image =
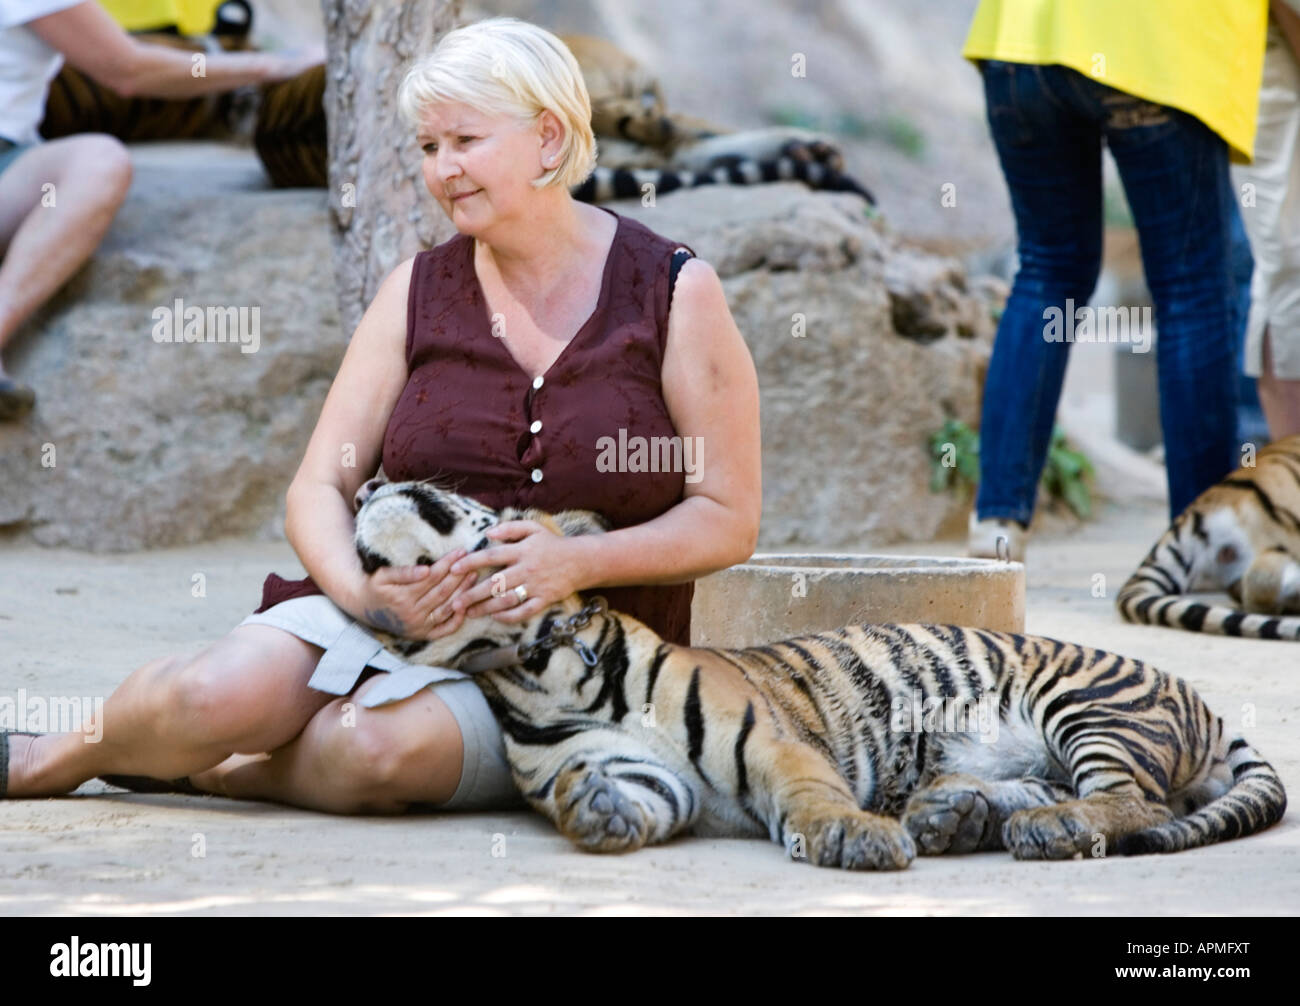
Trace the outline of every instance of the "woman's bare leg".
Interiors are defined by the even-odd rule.
[[[375,682],[367,682],[353,695],[328,702],[294,740],[265,757],[232,757],[209,772],[197,773],[192,781],[201,788],[236,798],[266,800],[335,813],[401,813],[413,802],[443,803],[451,797],[459,784],[464,753],[462,736],[454,715],[432,689],[423,689],[407,700],[371,709],[363,708],[358,701]]]
[[[1273,363],[1270,340],[1270,331],[1266,328],[1263,337],[1263,347],[1261,376],[1258,383],[1259,398],[1268,424],[1271,439],[1278,440],[1290,435],[1300,433],[1300,380],[1278,379],[1273,374]]]
[[[218,764],[234,752],[262,752],[287,744],[331,697],[306,686],[322,650],[270,625],[240,626],[192,659],[170,658],[154,661],[134,671],[105,702],[99,721],[84,733],[54,734],[33,738],[10,736],[9,797],[44,796],[70,792],[89,779],[104,774],[138,774],[167,779],[199,772]],[[98,733],[101,740],[90,744],[86,738]]]

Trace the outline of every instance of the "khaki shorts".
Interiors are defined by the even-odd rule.
[[[1274,376],[1287,380],[1300,380],[1300,158],[1300,67],[1276,25],[1270,21],[1260,96],[1254,164],[1232,166],[1236,191],[1255,262],[1251,293],[1251,307],[1247,324],[1244,370],[1256,378],[1262,375],[1264,330],[1268,329]]]
[[[456,792],[439,810],[512,810],[527,807],[514,783],[506,759],[502,732],[479,688],[468,675],[455,670],[411,664],[383,649],[377,638],[323,595],[293,598],[244,619],[241,625],[271,625],[325,650],[309,685],[339,696],[350,693],[367,667],[388,672],[389,678],[371,687],[360,704],[370,708],[409,697],[422,688],[431,688],[448,707],[458,723],[464,742],[463,770]]]

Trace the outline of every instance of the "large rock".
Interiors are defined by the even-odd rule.
[[[252,153],[217,144],[185,144],[134,147],[136,171],[131,193],[94,258],[20,335],[8,363],[38,390],[37,410],[22,424],[0,424],[0,524],[14,537],[104,551],[181,544],[232,533],[279,535],[283,497],[346,346],[337,318],[324,190],[270,190]],[[220,307],[248,308],[246,336],[259,335],[256,352],[245,352],[239,342],[178,344],[155,342],[155,308],[174,308],[177,297],[190,308]],[[252,307],[261,312],[257,329],[252,328]]]
[[[988,302],[999,293],[970,290],[957,263],[902,246],[856,196],[811,192],[794,183],[748,189],[713,187],[660,197],[653,208],[632,202],[611,205],[664,235],[691,245],[719,273],[733,314],[755,360],[760,382],[764,503],[760,549],[802,545],[852,550],[870,543],[928,539],[965,510],[951,495],[930,494],[927,437],[951,415],[977,426],[981,385],[995,327]],[[804,335],[794,334],[801,317]]]
[[[137,171],[132,193],[95,258],[20,338],[11,362],[39,391],[38,409],[26,423],[0,426],[0,523],[12,537],[105,551],[180,544],[227,534],[280,535],[284,495],[347,343],[337,320],[324,190],[266,191],[252,155],[216,145],[136,149]],[[798,184],[746,189],[712,188],[661,196],[654,207],[622,202],[613,208],[689,245],[717,269],[759,372],[764,450],[763,547],[860,548],[863,544],[929,538],[961,505],[928,492],[927,436],[951,414],[973,422],[993,328],[985,297],[971,293],[955,263],[902,247],[856,196],[811,193]],[[154,340],[155,312],[179,299],[187,306],[260,308],[260,339],[256,352],[243,352],[239,343],[161,344]]]

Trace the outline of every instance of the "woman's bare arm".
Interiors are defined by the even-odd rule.
[[[127,97],[185,98],[293,77],[324,59],[324,53],[315,51],[281,55],[269,53],[204,53],[201,64],[195,63],[194,53],[136,40],[93,0],[88,1],[28,22],[28,28],[63,55],[68,63],[97,82]],[[196,75],[196,65],[202,65],[202,75]]]
[[[600,535],[570,539],[586,554],[583,563],[590,580],[583,588],[686,582],[749,559],[756,545],[761,513],[761,450],[758,383],[752,357],[730,313],[719,278],[709,264],[695,258],[688,260],[679,273],[673,297],[662,376],[663,396],[678,437],[695,439],[699,481],[687,481],[682,502],[649,522]]]
[[[408,377],[405,357],[406,305],[413,260],[407,259],[389,274],[361,319],[325,401],[302,462],[289,487],[286,499],[286,535],[308,572],[324,592],[342,608],[360,619],[366,614],[361,598],[366,576],[352,546],[354,523],[351,501],[358,488],[373,475],[379,465],[386,425]]]

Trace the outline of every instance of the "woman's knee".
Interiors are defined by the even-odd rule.
[[[295,736],[314,710],[295,700],[291,692],[309,693],[304,683],[312,656],[281,652],[268,640],[228,636],[190,658],[173,658],[158,671],[157,703],[163,715],[192,737],[208,743],[227,742],[234,751],[265,751],[287,742]],[[285,684],[294,685],[302,677],[301,687],[286,692]]]
[[[406,701],[400,708],[366,709],[357,702],[359,696],[336,700],[320,711],[312,725],[320,729],[321,767],[342,793],[349,795],[359,810],[397,809],[408,802],[443,802],[451,797],[459,782],[464,753],[459,727],[444,703],[425,693]]]

